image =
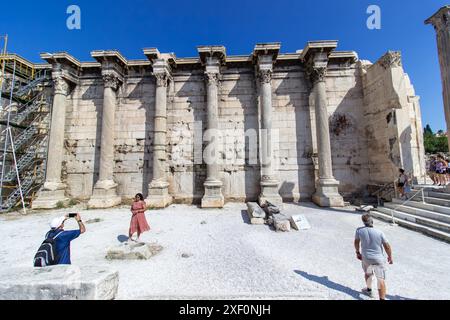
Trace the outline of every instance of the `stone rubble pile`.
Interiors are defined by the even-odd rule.
[[[261,207],[256,203],[250,201],[247,205],[248,209],[247,211],[251,224],[258,225],[267,224],[265,225],[273,226],[277,232],[289,232],[293,229],[298,231],[301,230],[306,230],[311,228],[305,217],[303,215],[299,215],[289,216],[281,212],[280,208],[270,202],[266,202],[266,204]]]

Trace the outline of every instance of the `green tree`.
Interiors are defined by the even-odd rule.
[[[430,125],[427,125],[424,130],[424,144],[426,153],[436,154],[437,153],[445,153],[449,152],[448,141],[448,140],[447,136],[441,136],[439,137],[434,134],[432,129],[431,129]]]

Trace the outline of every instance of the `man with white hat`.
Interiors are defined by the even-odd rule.
[[[86,231],[86,229],[80,217],[79,213],[75,214],[70,214],[54,218],[50,223],[51,230],[47,233],[46,238],[52,237],[51,238],[55,237],[55,241],[56,251],[58,258],[57,264],[67,265],[71,265],[70,252],[70,242],[78,237]],[[64,222],[69,218],[75,218],[79,226],[79,230],[75,230],[67,231],[64,230]]]

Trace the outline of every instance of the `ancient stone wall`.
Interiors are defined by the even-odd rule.
[[[401,62],[400,52],[389,52],[373,65],[362,63],[362,67],[365,71],[363,75],[365,108],[366,134],[368,141],[370,183],[387,183],[392,182],[398,177],[398,168],[404,168],[407,173],[418,179],[423,178],[425,163],[424,158],[423,135],[420,111],[419,99],[416,95],[408,77],[404,72]]]
[[[334,178],[340,182],[339,193],[348,197],[363,190],[370,183],[391,182],[397,175],[397,167],[403,167],[417,177],[422,177],[424,163],[419,101],[397,55],[389,53],[374,64],[348,59],[330,59],[325,80]],[[219,179],[223,182],[222,193],[227,201],[256,201],[261,192],[260,136],[261,118],[260,84],[256,76],[254,63],[244,59],[234,59],[221,67],[218,90],[219,160]],[[316,189],[317,175],[312,157],[318,153],[314,96],[310,79],[305,70],[305,65],[298,59],[285,58],[275,62],[271,77],[272,99],[272,127],[275,131],[273,139],[274,173],[279,182],[279,192],[284,201],[310,200]],[[205,193],[204,183],[207,177],[207,166],[202,158],[206,142],[202,142],[202,136],[207,124],[207,95],[204,66],[199,62],[179,63],[171,72],[167,90],[167,134],[166,139],[168,191],[175,202],[199,203]],[[156,80],[150,63],[139,63],[129,66],[117,93],[114,134],[114,179],[117,184],[117,193],[124,201],[140,191],[147,197],[152,179]],[[93,64],[82,68],[77,84],[66,98],[65,150],[62,179],[67,185],[67,196],[88,200],[99,177],[101,134],[104,88],[101,67]]]

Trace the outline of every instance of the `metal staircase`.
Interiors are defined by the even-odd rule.
[[[36,148],[31,147],[17,162],[17,168],[19,172],[21,172],[25,169],[29,167],[34,161],[36,157]],[[4,176],[4,182],[11,182],[16,181],[17,177],[15,168],[10,168],[10,169]]]
[[[34,193],[39,190],[45,179],[46,156],[49,126],[49,106],[51,102],[47,96],[48,89],[51,85],[50,72],[46,70],[35,70],[34,65],[15,55],[0,56],[0,62],[5,73],[2,80],[3,84],[2,97],[10,100],[10,105],[3,109],[0,121],[2,136],[0,136],[0,159],[2,172],[1,183],[0,212],[9,211],[20,203],[23,195],[25,201],[28,205],[33,201]],[[9,138],[8,134],[12,135],[12,144]]]
[[[34,181],[33,177],[28,177],[24,178],[21,185],[21,189],[18,187],[13,190],[8,196],[6,200],[2,204],[0,208],[1,211],[7,211],[14,207],[20,200],[21,196],[20,192],[25,195],[29,194],[33,186],[34,182]]]

